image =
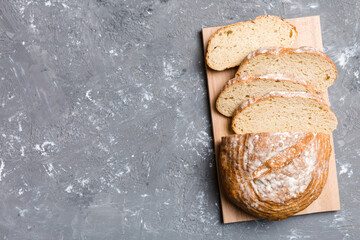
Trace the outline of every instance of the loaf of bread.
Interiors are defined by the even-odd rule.
[[[245,75],[229,80],[221,92],[217,99],[216,103],[216,107],[219,112],[224,115],[228,117],[233,116],[235,112],[238,108],[241,102],[255,96],[262,96],[269,92],[274,91],[286,91],[316,93],[312,87],[305,81],[301,79],[294,77],[284,75],[276,74],[270,74],[266,75],[259,76],[249,75]]]
[[[331,151],[330,134],[338,126],[337,118],[328,105],[317,93],[325,92],[337,79],[337,71],[333,62],[322,52],[311,47],[289,48],[296,43],[298,34],[295,27],[277,16],[258,16],[254,21],[242,22],[222,27],[211,36],[206,51],[206,62],[210,69],[220,71],[239,66],[234,78],[228,81],[218,96],[216,103],[217,110],[225,116],[232,117],[231,129],[238,135],[222,136],[219,158],[217,164],[222,193],[233,203],[245,211],[259,218],[270,220],[282,220],[303,210],[319,197],[327,179]]]
[[[206,58],[207,65],[211,68],[219,71],[237,66],[238,66],[245,57],[251,52],[259,48],[268,46],[283,47],[290,47],[297,41],[297,32],[295,27],[277,16],[272,16],[266,15],[258,17],[253,21],[241,22],[220,28],[210,39],[208,43]]]
[[[249,54],[241,63],[236,73],[236,76],[245,75],[284,74],[289,75],[294,75],[305,80],[312,85],[313,88],[318,92],[324,92],[327,88],[333,84],[337,77],[337,71],[334,63],[330,60],[326,54],[311,47],[290,48],[274,47],[268,48],[261,48]]]
[[[308,93],[296,92],[271,92],[261,97],[255,97],[243,102],[233,117],[232,122],[232,128],[236,134],[267,132],[314,132],[331,133],[336,127],[338,122],[336,117],[329,107],[320,96]]]
[[[321,192],[326,182],[328,171],[329,160],[331,151],[330,138],[329,134],[317,133],[254,133],[250,134],[226,136],[222,138],[220,154],[219,169],[219,173],[223,191],[229,200],[245,211],[260,218],[271,220],[280,220],[288,217],[304,209],[317,199]]]

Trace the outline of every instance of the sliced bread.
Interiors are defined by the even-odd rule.
[[[257,17],[254,21],[240,22],[220,28],[215,34],[213,34],[208,43],[206,58],[207,63],[210,68],[220,71],[226,69],[238,66],[245,57],[251,52],[259,48],[269,46],[290,47],[297,41],[297,32],[295,26],[288,23],[281,18],[276,16],[265,15]]]
[[[320,96],[308,93],[292,92],[272,92],[260,97],[255,97],[242,103],[232,119],[232,128],[236,134],[266,132],[313,132],[330,133],[337,127],[337,118]]]
[[[326,54],[311,47],[290,48],[273,47],[269,48],[261,48],[251,53],[244,59],[235,75],[237,76],[250,74],[251,75],[280,74],[295,75],[309,82],[317,92],[324,92],[327,88],[333,84],[337,77],[337,71],[333,62],[328,58]]]
[[[238,108],[241,102],[255,96],[262,96],[269,92],[274,91],[283,91],[306,92],[315,94],[316,93],[312,87],[305,81],[301,79],[284,75],[276,74],[270,74],[266,75],[258,76],[250,75],[246,75],[229,80],[220,94],[217,99],[216,103],[216,107],[219,112],[227,117],[231,117],[235,112]]]

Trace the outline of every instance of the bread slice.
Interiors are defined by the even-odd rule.
[[[236,134],[267,132],[313,132],[330,133],[337,127],[337,118],[320,96],[308,93],[292,92],[272,92],[260,97],[256,97],[249,100],[245,101],[240,105],[239,109],[232,119],[232,128]]]
[[[254,21],[240,22],[220,28],[217,32],[213,34],[208,43],[206,58],[207,63],[210,68],[220,71],[240,65],[241,61],[251,52],[259,48],[268,46],[291,47],[297,40],[297,34],[296,27],[286,22],[281,17],[265,15],[257,17]]]
[[[259,49],[251,53],[244,59],[235,75],[237,76],[250,74],[251,75],[280,74],[295,75],[309,82],[317,92],[324,92],[327,88],[333,84],[337,77],[337,71],[333,62],[328,58],[326,54],[311,47],[289,48],[276,48],[273,47],[269,48],[265,48]]]
[[[248,75],[237,77],[228,81],[224,88],[221,92],[217,99],[216,103],[216,107],[219,112],[224,115],[228,117],[232,117],[242,101],[247,100],[252,97],[257,96],[262,96],[269,92],[274,91],[283,91],[306,92],[314,94],[316,93],[314,89],[305,81],[301,79],[284,75],[276,74],[269,74],[260,76]]]

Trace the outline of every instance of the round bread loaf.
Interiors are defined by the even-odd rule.
[[[280,220],[293,215],[309,206],[312,202],[318,198],[326,182],[328,172],[329,160],[331,152],[330,135],[322,133],[286,133],[252,133],[241,135],[234,135],[223,137],[221,145],[219,167],[220,180],[225,194],[230,201],[247,212],[257,217],[269,220]]]

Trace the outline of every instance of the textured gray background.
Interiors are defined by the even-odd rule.
[[[360,6],[358,1],[233,1],[162,0],[158,1],[64,0],[37,1],[33,0],[0,0],[0,239],[248,239],[360,239],[360,194],[359,190],[360,126],[359,30]],[[279,222],[258,221],[223,225],[218,192],[201,37],[201,28],[228,24],[251,19],[264,14],[274,14],[286,18],[307,16],[320,14],[325,51],[336,64],[339,71],[338,81],[330,89],[331,104],[339,120],[339,127],[334,133],[342,211],[295,217]]]

